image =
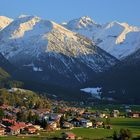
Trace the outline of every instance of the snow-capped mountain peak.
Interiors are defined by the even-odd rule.
[[[117,37],[116,44],[119,44],[123,42],[126,38],[127,34],[130,32],[136,32],[140,31],[140,28],[133,26],[131,26],[126,23],[121,23],[120,25],[124,27],[123,33],[122,31],[120,35],[118,38]]]
[[[120,25],[122,24],[117,21],[112,21],[114,22],[110,22],[106,24],[105,23],[105,27],[106,29],[110,28],[114,26],[122,26]]]
[[[119,44],[123,42],[125,40],[126,36],[129,32],[135,32],[140,31],[140,28],[133,26],[131,26],[127,23],[122,23],[115,21],[113,22],[109,22],[111,23],[106,24],[106,26],[104,26],[104,30],[100,32],[102,32],[103,34],[103,31],[106,36],[108,36],[110,35],[111,37],[111,35],[114,36],[112,35],[116,36],[117,39],[116,40],[115,44]],[[97,36],[98,38],[98,34],[97,32]],[[100,37],[100,34],[99,35]]]
[[[3,16],[0,16],[0,30],[1,30],[11,23],[13,20],[13,19]]]
[[[67,28],[75,30],[82,29],[88,29],[86,28],[91,29],[94,27],[92,26],[97,26],[99,25],[95,23],[91,18],[87,16],[82,16],[84,17],[80,17],[80,18],[69,21],[67,24],[64,25],[68,27]]]
[[[87,16],[83,16],[83,17],[78,18],[70,21],[66,23],[66,22],[61,25],[68,29],[74,32],[76,32],[89,38],[89,39],[93,39],[93,35],[95,32],[99,32],[97,31],[101,29],[99,28],[102,28],[100,24],[98,24],[91,19],[91,18]]]
[[[84,17],[79,18],[79,28],[80,26],[85,28],[96,24],[91,18],[87,16],[82,16]]]
[[[122,59],[127,56],[134,52],[139,46],[139,43],[137,44],[138,41],[136,39],[138,38],[130,36],[132,37],[130,40],[129,36],[131,33],[135,33],[140,32],[140,28],[134,26],[130,26],[130,25],[126,23],[112,22],[107,24],[106,24],[100,31],[95,34],[94,35],[94,40],[98,45],[100,47],[117,58],[120,59]]]
[[[21,16],[17,18],[12,22],[10,26],[7,26],[7,28],[5,30],[1,31],[1,40],[12,39],[16,39],[24,37],[24,38],[28,38],[29,36],[33,36],[37,35],[39,36],[44,33],[45,33],[51,30],[52,26],[52,23],[49,21],[41,20],[41,18],[34,16]]]

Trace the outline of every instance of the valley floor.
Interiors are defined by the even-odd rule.
[[[48,139],[61,138],[62,131],[63,132],[69,131],[72,132],[78,136],[78,137],[82,137],[84,139],[91,139],[89,140],[99,139],[103,138],[112,139],[111,136],[112,138],[113,133],[115,130],[118,131],[122,128],[125,128],[131,130],[132,134],[133,134],[133,138],[139,140],[140,138],[140,118],[111,118],[112,129],[108,129],[98,128],[97,129],[93,128],[75,128],[71,130],[59,130],[52,132],[40,132],[40,134],[41,135],[32,137],[34,136],[27,137],[29,136],[22,137],[10,136],[0,137],[0,140],[22,140],[20,139],[27,140],[41,140]]]

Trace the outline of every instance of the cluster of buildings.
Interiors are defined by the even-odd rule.
[[[38,131],[41,130],[40,126],[38,125],[34,125],[30,123],[20,122],[16,122],[15,120],[9,119],[4,118],[4,119],[1,120],[0,125],[0,136],[5,135],[12,135],[27,134],[37,134]]]
[[[4,110],[4,113],[6,117],[0,119],[0,136],[3,135],[25,135],[23,134],[30,135],[39,135],[40,130],[47,131],[51,131],[63,129],[73,129],[74,127],[95,128],[107,128],[111,129],[111,128],[110,124],[107,124],[99,119],[99,118],[103,118],[116,117],[114,118],[120,117],[120,113],[119,110],[114,110],[109,114],[101,112],[95,111],[97,112],[88,111],[84,109],[73,107],[63,107],[59,109],[59,112],[56,112],[56,108],[52,109],[32,109],[31,111],[38,115],[38,121],[36,122],[26,122],[28,121],[21,122],[17,121],[17,117],[16,115],[19,111],[23,110],[27,111],[24,107],[18,108],[6,105],[2,105],[0,108]],[[140,117],[140,112],[132,112],[131,110],[127,110],[127,117],[131,117],[138,118]],[[65,133],[64,136],[65,138],[67,134],[69,138],[70,136],[75,137],[75,135],[71,133]]]
[[[103,122],[96,121],[93,126],[93,122],[89,119],[87,118],[92,117],[97,117],[97,114],[95,113],[91,113],[87,112],[86,113],[84,109],[76,108],[62,108],[59,113],[55,113],[48,109],[38,109],[36,110],[32,109],[32,112],[36,113],[39,116],[38,121],[40,123],[36,124],[35,122],[21,122],[17,121],[17,117],[16,115],[21,109],[6,105],[4,105],[0,107],[2,110],[3,108],[6,118],[4,118],[0,119],[0,135],[9,135],[32,134],[38,134],[39,131],[43,129],[45,130],[48,131],[52,131],[62,129],[71,129],[75,127],[84,127],[86,128],[96,126],[101,126]],[[44,128],[42,128],[42,123],[45,123]],[[67,114],[69,114],[70,117],[66,118]]]

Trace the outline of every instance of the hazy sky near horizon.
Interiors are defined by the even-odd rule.
[[[130,24],[139,26],[140,28],[140,0],[0,0],[0,15],[2,15],[10,17],[15,18],[22,14],[33,15],[39,16],[45,19],[53,20],[54,21],[60,23],[64,21],[68,21],[85,15],[90,17],[95,21],[98,23],[104,23],[112,21],[126,22]]]

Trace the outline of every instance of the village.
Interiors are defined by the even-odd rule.
[[[70,130],[62,134],[63,139],[74,139],[78,136],[71,132],[72,129],[77,128],[101,129],[112,129],[112,124],[111,126],[110,118],[140,118],[140,112],[132,112],[131,109],[126,108],[125,113],[125,115],[121,115],[120,111],[118,110],[114,110],[110,112],[108,111],[97,111],[99,110],[94,111],[90,111],[86,109],[82,108],[72,107],[63,107],[59,108],[55,106],[50,109],[46,108],[38,109],[32,109],[28,110],[25,106],[19,107],[10,106],[5,104],[4,104],[0,106],[0,136],[30,136],[40,135],[41,132],[51,132],[59,130]],[[25,118],[24,114],[28,114]]]

